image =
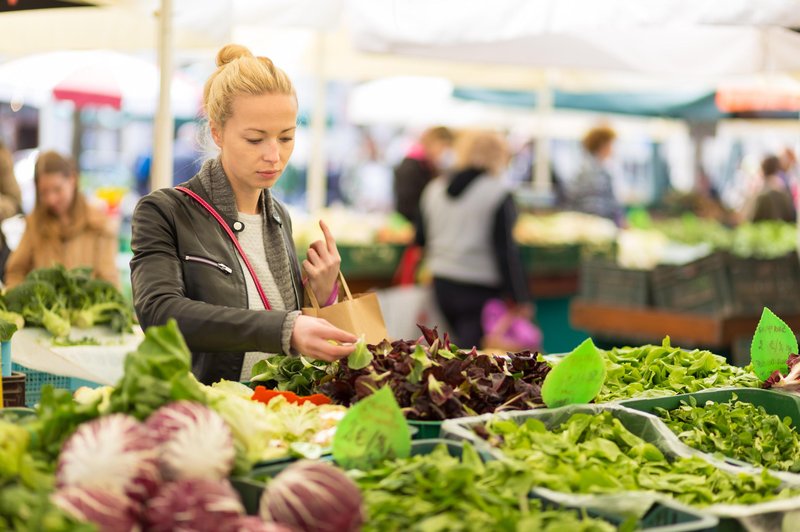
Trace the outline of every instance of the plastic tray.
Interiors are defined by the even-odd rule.
[[[680,532],[716,530],[718,519],[693,510],[671,501],[657,501],[638,521],[636,530],[647,530],[653,532]],[[276,464],[267,468],[254,469],[252,473],[253,478],[234,478],[231,483],[239,493],[248,514],[253,515],[257,514],[259,504],[265,485],[260,479],[276,476],[288,466],[288,464]],[[463,450],[463,443],[451,440],[435,439],[413,441],[411,451],[411,456],[429,454],[439,445],[445,445],[450,455],[456,457],[461,457]],[[617,526],[626,521],[625,517],[595,510],[586,510],[587,515],[603,519]],[[531,497],[541,499],[544,508],[567,508],[579,513],[583,509],[566,507],[538,493],[531,493]],[[485,453],[480,453],[484,460],[492,460],[491,456]]]
[[[442,421],[430,421],[408,420],[408,424],[412,430],[412,438],[415,440],[420,440],[435,439],[440,437],[441,431]]]
[[[602,302],[627,307],[642,308],[650,306],[652,297],[651,290],[651,278],[652,272],[644,270],[636,270],[623,268],[608,260],[595,258],[589,258],[582,261],[580,272],[580,298],[589,301]]]
[[[100,384],[82,379],[52,374],[31,369],[12,362],[12,370],[22,372],[26,375],[25,390],[25,406],[34,407],[39,401],[41,397],[41,391],[44,386],[49,384],[56,388],[65,389],[74,391],[83,386],[96,387],[100,386]]]

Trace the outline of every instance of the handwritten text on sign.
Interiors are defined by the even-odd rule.
[[[790,354],[798,354],[797,338],[788,325],[765,306],[751,345],[751,359],[755,373],[762,381],[766,380],[773,372],[777,370],[784,374],[788,371],[787,361]]]
[[[375,393],[352,406],[338,425],[333,441],[333,457],[338,464],[346,469],[356,468],[360,469],[371,468],[386,459],[409,457],[411,440],[408,424],[389,387],[383,387]]]
[[[542,387],[542,398],[547,407],[552,408],[572,404],[585,404],[594,399],[602,387],[605,377],[605,364],[597,349],[591,339],[587,339],[552,369],[546,377]]]

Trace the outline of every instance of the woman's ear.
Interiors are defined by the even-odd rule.
[[[217,125],[217,124],[212,122],[210,125],[210,130],[212,138],[214,142],[218,148],[222,149],[222,130]]]

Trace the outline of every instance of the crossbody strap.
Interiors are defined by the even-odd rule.
[[[271,310],[271,306],[259,280],[249,260],[235,235],[223,218],[211,205],[194,192],[184,187],[178,186],[176,189],[192,198],[213,216],[226,233],[234,245],[249,272],[264,306],[266,310]]]

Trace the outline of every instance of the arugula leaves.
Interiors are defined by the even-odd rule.
[[[682,402],[680,407],[669,411],[658,407],[655,412],[684,443],[698,450],[744,461],[754,465],[782,471],[800,472],[800,436],[793,426],[791,418],[768,414],[763,407],[740,401],[734,393],[730,402],[722,403],[708,401],[702,406],[697,405],[696,399],[692,397]]]
[[[300,356],[275,355],[267,359],[261,360],[254,365],[252,370],[251,385],[262,384],[268,388],[283,391],[290,391],[302,396],[307,396],[315,393],[317,384],[324,380],[329,371],[338,365],[315,360],[310,360]]]
[[[724,358],[704,350],[686,351],[680,348],[671,346],[669,337],[665,337],[661,346],[647,345],[634,348],[616,348],[609,351],[600,351],[606,360],[606,381],[595,401],[599,403],[620,400],[635,397],[641,398],[666,396],[699,391],[703,389],[729,386],[734,387],[758,387],[760,382],[751,369],[738,367],[727,364]]]
[[[699,457],[667,459],[658,448],[626,429],[609,411],[598,414],[576,413],[560,426],[549,431],[541,420],[530,418],[520,425],[513,421],[493,420],[476,432],[483,432],[492,444],[499,447],[510,459],[527,467],[533,474],[537,485],[561,492],[602,494],[626,491],[654,491],[668,495],[684,503],[700,507],[721,503],[734,504],[753,504],[797,494],[797,490],[779,490],[781,481],[764,470],[762,475],[732,474],[718,469]]]

